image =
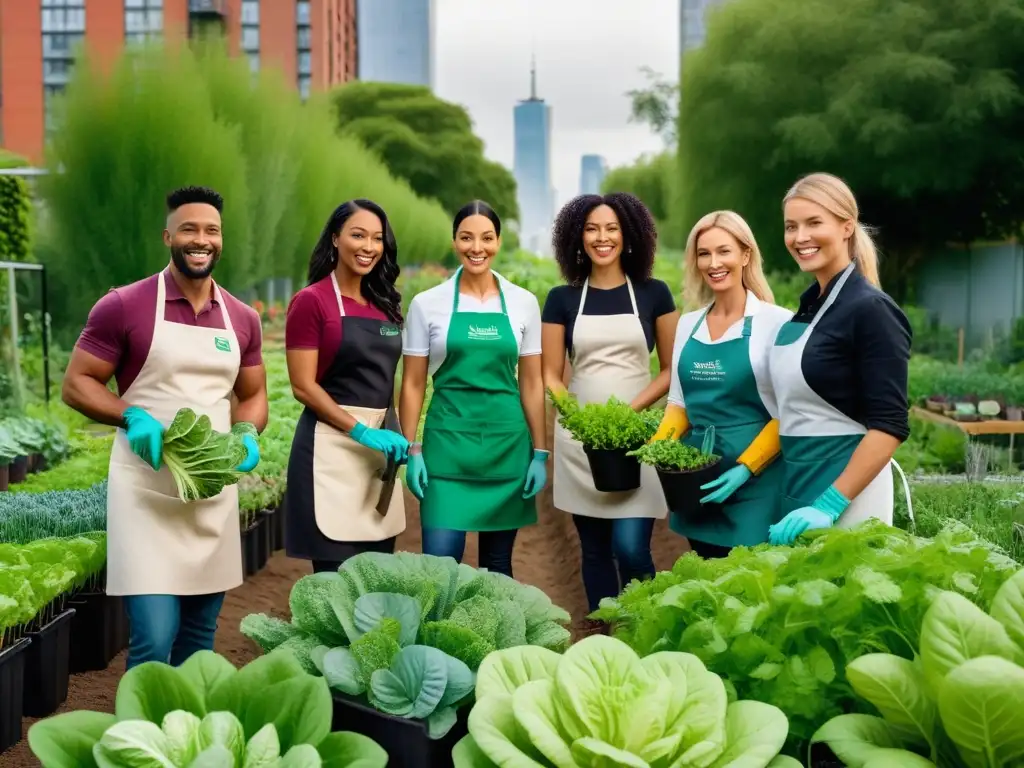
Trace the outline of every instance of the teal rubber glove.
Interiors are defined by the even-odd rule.
[[[714,480],[701,486],[701,490],[712,490],[713,492],[700,499],[700,504],[713,503],[723,503],[754,475],[745,465],[737,464],[736,466],[728,470]]]
[[[422,454],[421,444],[415,443],[410,446],[406,471],[406,484],[415,497],[422,501],[428,484],[428,474]]]
[[[540,492],[546,484],[547,480],[547,476],[546,463],[549,455],[549,451],[537,449],[529,466],[523,492],[523,498],[528,499],[532,498]]]
[[[364,446],[383,453],[389,458],[397,462],[404,461],[408,453],[409,444],[405,437],[398,433],[390,430],[368,428],[360,422],[350,432],[351,437]]]
[[[237,472],[244,473],[249,473],[259,464],[260,458],[260,453],[258,444],[254,436],[248,434],[244,434],[242,440],[243,444],[246,449],[246,457],[236,469]]]
[[[769,542],[774,545],[790,545],[806,531],[831,527],[851,504],[834,486],[830,486],[809,506],[797,509],[791,512],[778,523],[769,527]]]
[[[155,470],[159,470],[162,463],[162,444],[165,430],[161,423],[144,410],[133,406],[126,409],[123,415],[127,440],[133,453],[145,462]]]

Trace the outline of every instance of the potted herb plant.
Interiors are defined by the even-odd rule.
[[[705,433],[702,448],[698,449],[672,437],[648,443],[629,453],[641,462],[655,467],[662,485],[669,508],[678,513],[700,508],[700,498],[705,494],[701,486],[717,478],[721,471],[721,456],[713,454],[715,432],[713,427],[709,427]]]
[[[572,394],[567,393],[560,395],[548,393],[559,415],[559,423],[582,445],[589,462],[596,490],[603,492],[619,492],[635,490],[640,487],[641,478],[640,465],[631,452],[643,445],[649,437],[649,427],[644,418],[625,402],[613,397],[605,403],[591,403],[581,406]]]

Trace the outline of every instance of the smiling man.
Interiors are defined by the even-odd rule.
[[[183,406],[209,416],[216,431],[227,432],[234,422],[249,422],[262,432],[269,417],[260,320],[256,312],[218,286],[211,276],[222,254],[222,197],[210,188],[188,187],[169,193],[163,241],[170,251],[170,264],[162,272],[108,293],[95,304],[74,350],[64,379],[63,400],[71,407],[98,422],[118,427],[110,461],[107,509],[108,554],[107,593],[124,597],[131,627],[128,668],[153,660],[179,665],[198,650],[211,649],[225,592],[243,583],[237,485],[228,486],[216,497],[189,503],[180,502],[172,476],[162,461],[163,432]],[[247,437],[247,456],[238,470],[251,471],[260,460],[257,441]],[[116,383],[116,393],[107,387],[112,378]]]

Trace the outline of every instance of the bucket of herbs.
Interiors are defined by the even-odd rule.
[[[559,422],[570,434],[573,439],[581,443],[588,460],[596,489],[602,492],[616,492],[631,491],[640,487],[641,474],[639,461],[630,453],[642,445],[649,436],[649,427],[645,419],[628,404],[614,397],[603,403],[580,404],[571,393],[556,394],[549,391],[549,396],[559,415]]]
[[[668,507],[676,513],[686,513],[700,508],[700,499],[708,492],[701,490],[701,486],[717,478],[721,472],[721,456],[714,454],[715,431],[713,425],[705,431],[702,447],[698,449],[672,436],[645,444],[629,454],[642,463],[655,467],[664,491]]]

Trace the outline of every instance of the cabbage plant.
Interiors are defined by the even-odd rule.
[[[333,703],[325,681],[306,673],[292,655],[282,652],[265,656],[240,669],[212,651],[201,651],[176,668],[154,661],[128,670],[118,686],[114,714],[85,711],[67,712],[33,724],[28,733],[29,746],[45,768],[246,768],[346,768],[383,768],[387,762],[386,751],[366,736],[348,732],[331,733]]]
[[[818,730],[812,741],[826,743],[849,768],[930,767],[997,768],[1024,765],[1024,571],[1019,571],[999,588],[987,613],[960,594],[950,591],[938,592],[923,620],[918,653],[912,661],[892,654],[867,654],[847,664],[847,677],[855,692],[877,710],[878,714],[842,714],[831,719]]]
[[[453,752],[455,768],[490,768],[494,766],[553,767],[627,766],[637,768],[800,768],[797,760],[779,755],[788,735],[788,720],[779,708],[756,701],[728,701],[725,685],[717,675],[708,671],[696,656],[679,652],[658,652],[642,659],[624,643],[611,637],[596,635],[579,642],[562,655],[538,647],[519,647],[495,652],[486,658],[478,672],[475,704],[468,718],[469,734],[458,742]]]

